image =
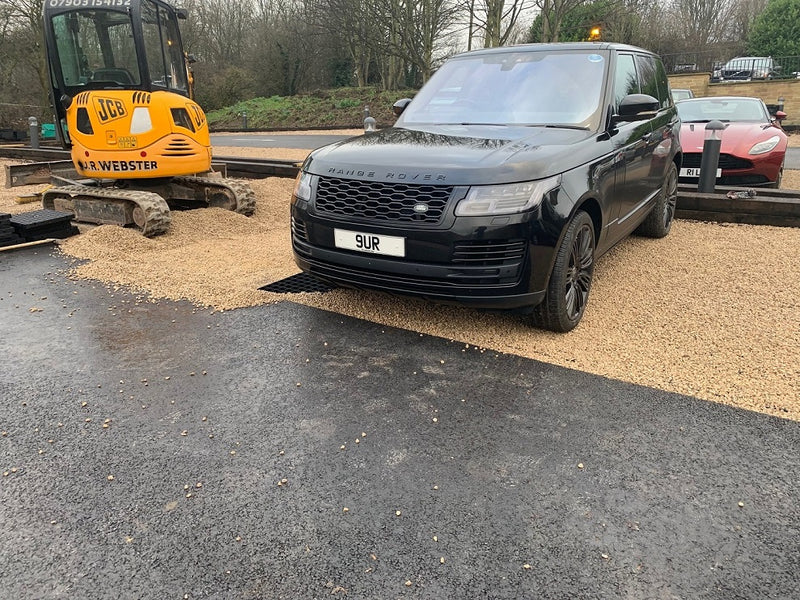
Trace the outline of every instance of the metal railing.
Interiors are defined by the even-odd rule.
[[[800,78],[800,56],[762,57],[721,55],[717,53],[702,52],[704,53],[686,53],[662,55],[666,70],[670,74],[709,72],[713,81],[719,81],[789,79]]]

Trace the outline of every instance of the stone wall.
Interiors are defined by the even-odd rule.
[[[710,73],[689,73],[669,75],[670,87],[678,89],[691,89],[697,97],[722,96],[746,96],[759,97],[767,104],[773,105],[778,103],[778,98],[784,98],[784,111],[788,115],[783,124],[790,127],[800,127],[800,79],[790,79],[762,81],[710,83]]]

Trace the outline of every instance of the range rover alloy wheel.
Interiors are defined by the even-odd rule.
[[[595,235],[593,222],[586,212],[578,211],[569,225],[559,248],[543,302],[534,309],[533,318],[536,326],[559,332],[567,332],[577,326],[585,310],[591,286],[595,261]]]
[[[638,227],[635,233],[652,238],[664,238],[669,232],[673,223],[677,202],[677,183],[678,179],[677,168],[674,163],[670,163],[665,176],[661,191],[658,196],[652,211]]]

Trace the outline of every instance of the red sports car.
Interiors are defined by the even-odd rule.
[[[780,126],[780,121],[787,115],[780,111],[772,117],[761,99],[748,97],[708,97],[684,100],[675,104],[682,122],[680,138],[684,153],[679,178],[681,182],[694,183],[698,181],[701,162],[701,155],[705,138],[705,124],[712,120],[719,120],[726,126],[721,135],[721,146],[716,183],[720,185],[780,187],[787,145],[787,136]]]

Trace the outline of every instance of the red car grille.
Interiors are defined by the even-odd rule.
[[[736,169],[749,169],[753,168],[753,162],[728,154],[720,154],[718,167],[725,170]],[[682,167],[687,168],[700,168],[701,164],[701,153],[684,153],[683,158]]]

